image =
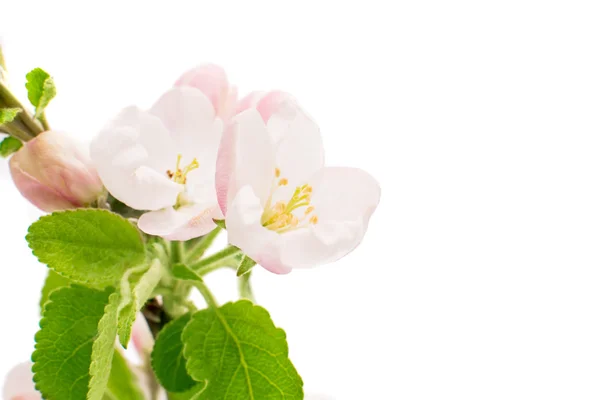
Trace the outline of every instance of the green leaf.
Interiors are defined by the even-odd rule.
[[[245,255],[244,255],[241,260],[241,261],[237,270],[237,276],[239,277],[251,271],[251,270],[256,264],[256,262],[249,257]]]
[[[195,272],[190,269],[185,265],[181,263],[180,263],[173,266],[172,271],[173,276],[178,279],[194,281],[201,280],[201,279]]]
[[[48,270],[47,278],[46,279],[42,291],[40,303],[40,309],[43,310],[44,306],[47,302],[50,294],[55,290],[69,285],[71,282],[70,280],[58,274],[52,270]]]
[[[118,307],[120,299],[118,293],[112,293],[109,299],[109,303],[106,307],[103,316],[98,325],[98,333],[94,341],[92,350],[91,363],[89,370],[90,377],[89,390],[87,396],[87,400],[101,400],[103,396],[107,386],[111,370],[115,339],[117,335]]]
[[[19,108],[0,108],[0,124],[12,122],[16,117],[22,110]]]
[[[143,264],[145,260],[145,248],[139,231],[128,221],[118,215],[105,210],[80,209],[53,213],[43,217],[30,226],[27,240],[31,249],[40,261],[67,278],[91,287],[101,288],[111,285],[116,285],[128,269]]]
[[[3,139],[0,143],[0,156],[5,158],[18,151],[22,146],[22,141],[10,136]]]
[[[253,400],[275,399],[292,400],[303,398],[303,382],[288,357],[288,348],[285,332],[275,326],[266,310],[246,300],[242,300],[234,303],[229,303],[219,308],[203,310],[195,313],[183,331],[184,355],[187,360],[187,371],[195,381],[208,381],[208,386],[199,398],[214,400],[248,399]]]
[[[111,288],[104,291],[100,291],[76,285],[56,290],[50,294],[49,303],[45,304],[44,316],[40,323],[41,330],[36,334],[36,349],[32,355],[34,378],[37,388],[46,400],[98,400],[102,398],[110,370],[116,333],[116,311],[118,296]]]
[[[226,229],[226,221],[224,220],[213,220],[215,224],[219,227],[223,229]]]
[[[126,360],[119,351],[115,351],[112,361],[112,366],[105,396],[110,399],[119,400],[123,399],[132,400],[145,400],[144,396],[138,385],[138,380],[129,367]]]
[[[194,387],[187,391],[182,393],[174,393],[172,392],[168,393],[168,400],[196,400],[201,399],[202,394],[206,388],[207,384],[206,382],[200,382],[202,383],[197,383]]]
[[[151,295],[163,276],[164,270],[161,262],[156,258],[152,263],[149,269],[143,268],[148,270],[142,275],[137,274],[138,270],[132,269],[126,272],[121,281],[121,303],[119,307],[119,312],[118,333],[120,342],[124,348],[127,348],[131,334],[132,327],[138,311],[142,308]],[[129,278],[133,275],[131,282]]]
[[[35,117],[39,119],[50,102],[56,95],[56,88],[52,77],[46,72],[40,68],[36,68],[27,74],[26,77],[27,81],[26,86],[28,93],[28,97],[31,103],[36,109]]]
[[[152,354],[152,366],[158,380],[165,389],[170,392],[186,392],[197,384],[188,374],[186,370],[186,361],[183,354],[183,344],[181,336],[184,328],[191,319],[191,315],[187,314],[166,325],[157,337]]]

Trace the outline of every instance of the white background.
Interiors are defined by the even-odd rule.
[[[4,38],[12,82],[21,95],[24,73],[39,65],[54,75],[60,94],[47,111],[52,126],[87,140],[122,107],[133,103],[148,107],[185,70],[207,60],[223,65],[243,93],[253,89],[280,89],[292,92],[321,125],[329,164],[361,167],[375,176],[383,188],[382,201],[362,246],[337,264],[280,277],[261,271],[254,277],[258,299],[288,333],[291,357],[304,379],[308,392],[328,394],[337,400],[396,399],[599,399],[600,395],[600,13],[594,1],[271,1],[141,1],[64,2],[0,0],[0,33]],[[46,268],[34,261],[22,239],[35,213],[20,200],[7,179],[1,185],[0,374],[29,357],[37,324],[37,301]],[[236,295],[232,275],[224,273],[210,279],[222,302]]]

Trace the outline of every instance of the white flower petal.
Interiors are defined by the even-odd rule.
[[[322,140],[319,128],[313,120],[298,106],[294,100],[289,97],[279,103],[276,110],[271,116],[267,124],[269,132],[276,146],[276,163],[281,172],[282,176],[286,178],[294,185],[302,184],[324,165],[324,153]]]
[[[122,111],[92,142],[90,152],[99,174],[104,184],[111,194],[124,203],[133,208],[141,210],[155,210],[174,204],[178,194],[183,190],[182,186],[173,182],[167,177],[166,172],[176,160],[175,145],[159,119],[134,107],[130,107]]]
[[[227,211],[227,204],[234,200],[231,198],[242,186],[249,185],[264,205],[268,197],[273,183],[275,168],[275,153],[273,144],[265,125],[257,111],[253,109],[249,109],[236,116],[227,130],[221,143],[217,162],[216,181],[217,194],[219,199],[219,204],[225,215]]]
[[[181,207],[176,210],[172,207],[168,207],[157,211],[153,211],[143,214],[138,221],[138,227],[147,234],[159,236],[169,240],[174,240],[185,241],[208,233],[216,227],[213,220],[220,212],[216,203],[211,204],[197,204]]]
[[[280,235],[263,227],[260,221],[263,210],[260,200],[253,191],[250,186],[244,186],[239,190],[229,208],[226,220],[228,237],[230,243],[240,248],[243,252],[256,261],[260,265],[274,273],[283,274],[287,273],[291,271],[289,267],[282,264],[280,258],[280,247],[282,243]]]
[[[3,399],[8,400],[42,400],[41,394],[35,390],[33,379],[33,374],[31,370],[32,364],[33,363],[28,362],[19,364],[12,369],[5,378],[5,382],[3,390]]]
[[[215,111],[210,99],[199,90],[191,87],[175,87],[164,94],[151,108],[150,113],[158,117],[162,122],[176,143],[178,153],[183,155],[183,165],[189,164],[196,157],[202,168],[194,172],[196,173],[208,167],[212,169],[208,173],[214,173],[214,165],[216,160],[217,150],[220,142],[223,129],[223,122],[215,116]],[[176,159],[171,160],[174,168]]]
[[[313,197],[311,203],[315,208],[314,215],[318,216],[318,223],[307,228],[283,234],[284,242],[281,255],[282,262],[294,268],[309,268],[319,265],[333,262],[346,255],[359,245],[363,238],[371,216],[379,202],[380,194],[379,184],[368,174],[362,170],[351,168],[323,168],[309,181],[313,188]]]
[[[361,169],[344,167],[327,167],[318,171],[308,182],[313,188],[313,193],[311,204],[315,207],[319,220],[346,221],[353,221],[360,217],[366,224],[379,203],[381,192],[380,185],[371,175]]]

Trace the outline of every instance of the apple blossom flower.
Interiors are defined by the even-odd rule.
[[[25,363],[19,364],[10,371],[6,377],[2,394],[3,394],[3,400],[42,400],[41,394],[35,389],[33,378],[33,374],[31,370],[32,364],[30,361]]]
[[[149,111],[144,111],[132,106],[125,109],[98,134],[91,146],[91,156],[106,187],[113,196],[133,209],[146,211],[138,221],[139,228],[146,233],[163,237],[169,240],[186,240],[206,234],[216,227],[212,219],[221,217],[214,188],[216,156],[223,129],[223,121],[216,115],[216,108],[207,94],[191,86],[179,86],[171,89],[160,98]]]
[[[10,158],[10,171],[14,182],[20,193],[32,203],[43,211],[50,212],[87,206],[97,200],[104,190],[102,183],[85,149],[78,144],[66,134],[55,131],[46,131],[29,141],[24,143],[23,147]]]
[[[335,261],[353,250],[363,239],[370,217],[379,203],[380,186],[367,172],[353,168],[325,167],[322,142],[318,127],[288,94],[272,92],[267,94],[255,93],[240,102],[238,113],[224,134],[217,163],[216,189],[220,207],[225,216],[229,242],[239,248],[263,267],[275,273],[287,273],[296,268],[306,268]]]
[[[191,87],[202,91],[210,100],[215,110],[216,115],[226,121],[232,117],[235,109],[237,98],[237,88],[230,86],[225,71],[220,67],[213,64],[207,64],[199,66],[188,71],[179,78],[175,84],[176,87]]]

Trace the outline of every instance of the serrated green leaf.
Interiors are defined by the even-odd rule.
[[[256,262],[249,257],[245,255],[242,258],[237,270],[237,276],[239,277],[250,272],[252,268],[256,265]]]
[[[40,302],[40,309],[43,310],[44,306],[47,302],[50,294],[55,290],[69,285],[71,282],[70,280],[58,274],[52,270],[48,270],[48,274],[43,287],[42,290]]]
[[[27,81],[26,86],[28,93],[28,97],[31,103],[36,109],[35,117],[39,119],[45,109],[53,98],[56,96],[56,88],[52,77],[46,72],[40,68],[36,68],[27,74],[26,77]]]
[[[8,123],[13,121],[16,117],[22,110],[19,108],[0,108],[0,124]]]
[[[110,295],[108,305],[105,307],[104,314],[98,325],[98,334],[93,343],[91,361],[89,371],[90,377],[89,390],[87,396],[87,400],[101,400],[106,390],[111,370],[115,339],[117,335],[118,309],[120,298],[118,293],[114,293]]]
[[[164,268],[159,260],[155,259],[147,270],[141,276],[137,273],[136,269],[132,269],[125,274],[121,281],[121,303],[119,307],[119,314],[118,333],[120,341],[123,347],[127,348],[131,334],[132,327],[136,317],[137,312],[142,308],[151,295],[163,276]],[[130,276],[134,277],[130,280]]]
[[[131,370],[126,360],[119,351],[115,351],[112,362],[112,366],[106,392],[105,397],[116,400],[145,400],[144,396],[138,385],[138,380]]]
[[[104,389],[96,386],[102,384],[106,367],[110,371],[116,327],[116,300],[114,291],[110,288],[104,291],[100,291],[77,285],[73,285],[53,291],[50,295],[49,302],[45,305],[44,316],[40,323],[41,330],[36,334],[36,349],[32,355],[34,378],[37,388],[46,400],[96,400],[102,397]]]
[[[128,269],[143,264],[145,260],[145,248],[139,231],[130,222],[118,215],[105,210],[79,209],[53,213],[40,219],[30,226],[27,240],[34,254],[41,262],[65,277],[91,287],[101,288],[112,285],[116,286]]]
[[[303,398],[303,382],[288,357],[288,349],[285,332],[275,326],[266,310],[244,299],[215,309],[208,309],[196,312],[183,331],[184,355],[187,360],[187,371],[193,379],[200,382],[207,379],[209,385],[199,398],[214,400],[228,400],[239,399],[262,400],[268,399],[299,400]]]
[[[184,328],[191,319],[191,315],[187,314],[166,325],[157,337],[152,354],[152,366],[158,380],[167,391],[175,393],[187,391],[192,388],[197,384],[188,374],[186,370],[186,361],[183,355],[183,344],[181,336]]]

